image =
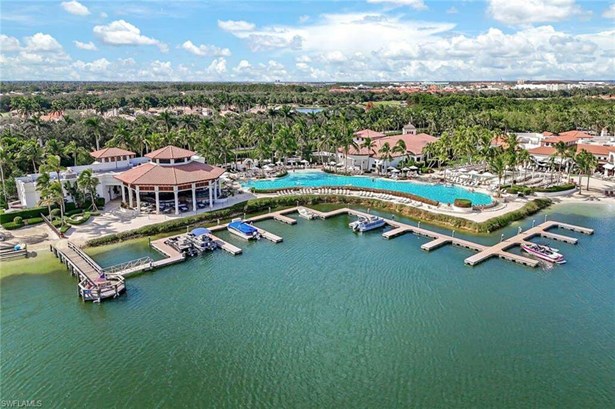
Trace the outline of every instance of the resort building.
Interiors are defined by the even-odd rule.
[[[118,148],[105,148],[90,153],[95,160],[91,165],[70,167],[60,172],[59,177],[64,187],[67,201],[74,200],[68,192],[67,185],[76,183],[78,175],[86,169],[90,169],[99,181],[96,191],[97,195],[107,202],[121,198],[127,207],[139,210],[143,208],[142,204],[152,204],[148,210],[178,214],[183,210],[212,207],[216,200],[220,198],[221,188],[219,178],[224,173],[223,169],[206,164],[194,152],[173,146],[168,146],[137,158],[134,152]],[[15,208],[31,208],[39,205],[40,195],[36,188],[36,181],[41,174],[34,174],[15,178],[19,201],[10,205]],[[59,176],[55,172],[50,172],[50,179],[56,180]]]
[[[106,148],[89,153],[95,160],[92,164],[80,166],[67,167],[67,169],[60,172],[59,179],[65,188],[66,198],[69,202],[73,200],[66,190],[68,184],[72,185],[76,183],[78,175],[87,169],[91,170],[100,183],[97,187],[96,192],[99,197],[104,198],[106,202],[119,198],[121,183],[115,177],[118,173],[132,168],[148,160],[147,158],[136,158],[136,153],[118,148]],[[40,201],[40,195],[36,188],[36,181],[41,174],[31,174],[29,175],[15,178],[17,191],[19,201],[10,204],[14,208],[30,208],[38,206]],[[49,172],[51,180],[57,180],[59,175],[55,172]]]
[[[436,141],[438,139],[425,133],[416,134],[416,128],[411,124],[407,124],[402,130],[402,134],[389,136],[368,129],[357,132],[355,140],[359,149],[350,146],[347,157],[343,148],[338,148],[338,159],[347,166],[351,168],[355,168],[365,171],[374,171],[381,172],[386,171],[386,167],[395,167],[402,161],[408,159],[418,163],[425,161],[424,148],[429,144]],[[362,138],[363,143],[366,137],[371,137],[373,144],[372,148],[368,148],[357,142],[358,138]],[[399,140],[403,140],[406,147],[405,152],[401,152],[393,151]],[[384,154],[379,152],[386,143],[389,145],[391,158],[387,160]]]
[[[219,197],[221,192],[220,177],[226,170],[206,164],[194,158],[197,153],[173,146],[168,146],[144,155],[151,161],[116,175],[115,179],[121,182],[120,188],[123,203],[127,204],[130,208],[142,209],[142,204],[152,204],[157,212],[173,212],[178,215],[182,211],[190,210],[194,211],[198,208],[212,208],[214,203]]]

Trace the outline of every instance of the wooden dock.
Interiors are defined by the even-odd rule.
[[[212,234],[209,234],[209,237],[215,242],[218,247],[228,252],[233,255],[238,255],[242,253],[242,249],[232,244],[227,242]]]
[[[185,261],[185,255],[175,249],[164,242],[169,238],[163,238],[151,242],[149,245],[160,253],[166,256],[166,258],[161,260],[156,261],[152,263],[152,267],[160,267],[169,265]]]

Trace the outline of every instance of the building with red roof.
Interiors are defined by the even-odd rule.
[[[123,172],[115,177],[121,184],[122,201],[132,208],[136,205],[136,209],[141,209],[142,200],[155,204],[157,214],[168,208],[179,214],[184,205],[191,204],[192,210],[205,206],[212,207],[215,200],[219,199],[220,189],[220,177],[226,170],[195,160],[196,152],[173,146],[167,146],[145,155],[150,161]]]

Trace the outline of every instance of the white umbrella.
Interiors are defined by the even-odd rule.
[[[334,161],[331,161],[330,160],[329,165],[334,166],[338,163]]]
[[[407,169],[412,170],[418,170],[418,167],[414,166],[411,166]]]
[[[403,167],[405,168],[402,168],[402,171],[406,172],[410,170],[411,169],[407,167]]]
[[[390,170],[394,173],[398,173],[401,172],[397,169]]]
[[[495,176],[495,175],[489,172],[485,172],[481,174],[481,176],[486,177],[491,177]]]
[[[304,159],[300,161],[302,162],[300,163],[309,164],[310,162],[308,160]]]
[[[389,168],[388,166],[388,170],[390,171],[397,170],[395,167],[390,166]]]

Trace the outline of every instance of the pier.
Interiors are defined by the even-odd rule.
[[[103,269],[85,253],[71,242],[61,241],[57,246],[50,246],[50,250],[66,265],[71,274],[79,277],[79,294],[84,300],[98,302],[106,298],[114,298],[126,290],[125,277],[144,271],[185,261],[185,255],[166,243],[169,237],[151,241],[150,246],[165,256],[162,260],[154,261],[149,257],[145,257]],[[430,252],[449,244],[473,250],[477,253],[463,260],[466,265],[474,266],[494,257],[506,260],[530,267],[537,267],[540,261],[518,254],[507,251],[528,242],[536,236],[575,245],[579,239],[550,231],[554,229],[561,229],[589,235],[595,232],[591,229],[556,221],[547,221],[493,245],[488,246],[454,236],[454,232],[450,235],[437,232],[391,219],[382,218],[391,229],[382,233],[382,238],[393,239],[407,233],[429,238],[430,241],[421,245],[421,249]],[[252,217],[245,221],[256,222],[273,219],[292,226],[298,222],[287,215],[298,212],[302,208],[308,210],[322,220],[345,214],[353,216],[372,216],[367,213],[347,208],[342,208],[324,212],[305,207],[293,207]],[[212,232],[208,235],[218,247],[234,255],[242,254],[242,249],[220,238],[212,233],[228,229],[226,224],[222,223],[208,228]],[[283,241],[282,237],[255,226],[263,238],[278,244]]]

